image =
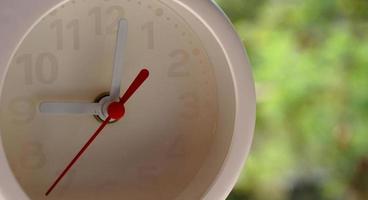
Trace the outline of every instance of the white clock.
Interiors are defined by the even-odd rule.
[[[150,200],[223,200],[230,192],[235,183],[250,149],[255,123],[255,95],[251,69],[242,43],[222,11],[211,0],[1,0],[0,5],[0,163],[0,200],[76,199],[100,200],[111,199]]]

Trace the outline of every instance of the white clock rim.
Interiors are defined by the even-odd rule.
[[[236,112],[233,137],[226,159],[219,174],[212,185],[202,199],[208,200],[225,199],[234,186],[249,153],[253,136],[255,124],[256,101],[253,77],[250,63],[241,41],[229,21],[223,13],[215,4],[212,0],[160,0],[169,3],[175,3],[187,9],[206,25],[211,31],[221,45],[228,59],[229,64],[232,73],[236,98]],[[1,3],[0,10],[0,24],[2,28],[0,31],[0,35],[3,45],[0,46],[0,66],[7,66],[19,44],[19,41],[23,41],[28,32],[38,19],[51,8],[62,4],[69,0],[5,0]],[[0,162],[0,200],[14,199],[25,200],[29,199],[23,191],[16,180],[7,162]],[[6,70],[5,67],[0,67],[0,74],[1,79],[0,90],[1,91]],[[0,160],[7,160],[2,144],[0,136]]]

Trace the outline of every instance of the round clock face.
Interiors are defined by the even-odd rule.
[[[147,1],[137,0],[73,0],[60,5],[46,15],[32,27],[18,47],[10,63],[3,85],[0,102],[1,112],[1,134],[6,155],[12,170],[20,185],[31,199],[161,199],[175,199],[191,182],[201,168],[216,135],[218,108],[216,84],[213,68],[205,49],[197,35],[179,14],[158,0]],[[43,102],[74,102],[91,103],[103,95],[110,92],[114,66],[114,53],[119,45],[117,41],[120,20],[126,21],[126,41],[124,45],[124,61],[121,71],[121,95],[125,91],[140,71],[145,68],[149,70],[150,76],[125,105],[125,116],[120,120],[107,126],[49,196],[45,197],[46,190],[85,143],[101,123],[92,114],[58,113],[41,112],[39,108]]]

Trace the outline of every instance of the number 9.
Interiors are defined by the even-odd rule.
[[[34,119],[36,112],[36,105],[32,99],[25,97],[18,97],[14,99],[10,102],[9,109],[11,113],[11,118],[14,123],[28,123]]]

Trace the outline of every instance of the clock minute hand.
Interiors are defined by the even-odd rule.
[[[119,98],[121,90],[122,75],[122,71],[124,63],[124,51],[126,44],[127,41],[128,27],[127,21],[123,19],[122,18],[119,22],[117,36],[117,42],[115,51],[114,62],[113,70],[112,75],[112,82],[110,92],[110,97],[111,97],[113,101],[117,101]]]

